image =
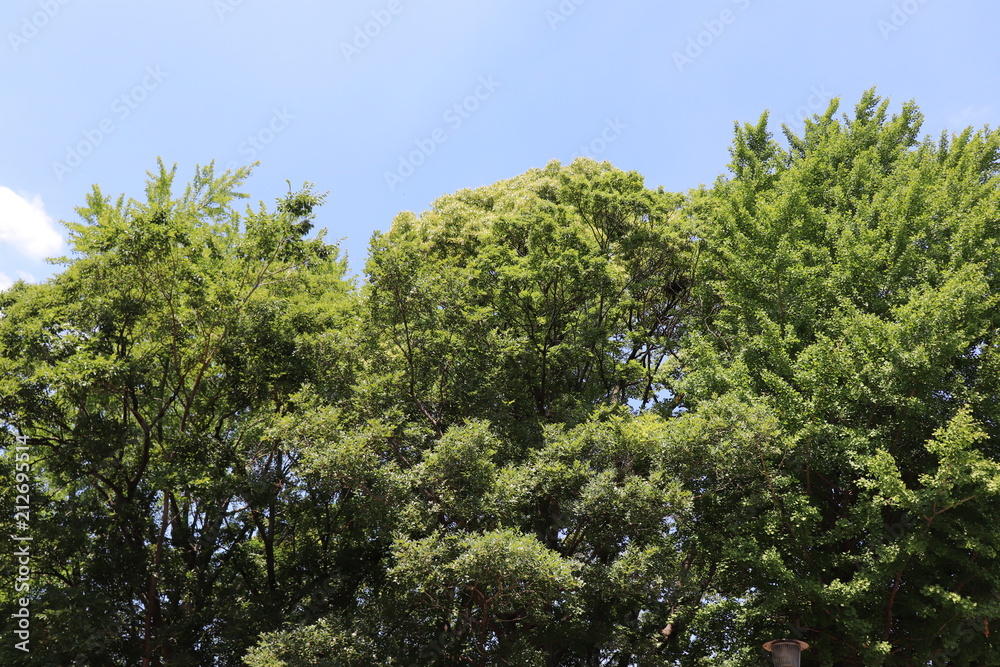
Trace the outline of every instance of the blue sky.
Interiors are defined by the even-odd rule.
[[[95,182],[107,194],[141,198],[145,177],[160,155],[186,183],[197,164],[238,165],[261,160],[244,191],[269,205],[292,184],[310,181],[330,195],[317,221],[348,252],[353,272],[361,271],[370,235],[403,210],[424,211],[440,195],[509,178],[554,159],[567,163],[582,153],[644,175],[648,186],[680,191],[710,183],[725,170],[734,121],[754,121],[768,108],[774,120],[801,127],[802,115],[824,110],[830,97],[840,97],[846,110],[872,85],[897,108],[913,98],[926,116],[925,135],[999,123],[1000,3],[983,0],[705,0],[701,2],[568,0],[381,0],[325,3],[300,0],[187,0],[98,3],[79,0],[5,0],[0,15],[0,288],[16,279],[43,280],[56,269],[40,258],[68,252],[61,220],[70,220]]]

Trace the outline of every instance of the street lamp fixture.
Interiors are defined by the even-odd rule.
[[[770,641],[764,644],[763,648],[771,653],[775,667],[800,667],[800,657],[801,651],[808,649],[809,645],[803,641],[782,639]]]

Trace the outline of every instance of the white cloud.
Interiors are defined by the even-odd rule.
[[[52,219],[45,213],[43,201],[37,196],[29,200],[6,187],[0,186],[0,244],[10,244],[19,252],[33,259],[39,259],[58,254],[63,247],[63,238],[56,228]],[[9,278],[0,275],[0,284]]]
[[[0,291],[5,290],[11,286],[12,286],[15,280],[10,278],[7,274],[0,272]],[[38,283],[37,279],[31,274],[21,270],[17,270],[18,279],[23,280],[28,283]]]

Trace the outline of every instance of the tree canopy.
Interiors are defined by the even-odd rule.
[[[267,207],[236,209],[246,170],[222,174],[200,167],[182,195],[173,194],[174,171],[161,165],[149,177],[145,201],[110,199],[96,187],[69,228],[74,251],[61,273],[42,285],[17,284],[0,295],[0,416],[8,506],[15,505],[15,435],[27,441],[31,456],[31,653],[0,645],[0,659],[9,664],[303,665],[767,665],[763,642],[785,636],[810,643],[804,665],[987,665],[1000,663],[1000,648],[989,627],[1000,611],[1000,448],[997,245],[1000,238],[1000,132],[986,128],[921,139],[921,113],[912,102],[895,111],[872,90],[839,117],[839,100],[779,141],[768,129],[768,116],[736,127],[728,175],[686,194],[648,188],[641,175],[585,159],[549,165],[492,185],[443,196],[422,214],[403,212],[372,238],[363,279],[350,279],[336,247],[311,231],[324,197],[307,184]],[[0,591],[8,639],[21,592]],[[18,562],[5,552],[0,565],[13,582]]]

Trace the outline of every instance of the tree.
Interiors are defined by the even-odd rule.
[[[655,657],[661,618],[697,584],[687,571],[675,531],[689,501],[674,473],[678,456],[667,449],[662,431],[670,410],[659,416],[643,409],[661,402],[671,406],[672,359],[683,329],[686,296],[696,275],[697,249],[678,210],[681,197],[645,188],[639,175],[580,159],[567,167],[555,164],[491,186],[443,197],[424,215],[400,214],[387,234],[375,234],[367,269],[361,363],[349,400],[322,399],[284,433],[304,452],[311,481],[337,498],[342,525],[367,547],[362,565],[369,572],[352,605],[310,618],[305,612],[296,628],[268,636],[247,660],[252,664],[368,664],[376,660],[399,664],[626,664],[636,656]]]
[[[310,519],[311,499],[299,489],[291,469],[298,454],[267,435],[267,426],[290,409],[290,395],[322,375],[309,350],[349,315],[348,286],[336,249],[319,238],[305,239],[323,197],[306,187],[279,200],[275,211],[247,209],[242,215],[233,206],[248,169],[216,176],[211,166],[197,170],[193,181],[179,198],[172,194],[175,170],[160,165],[147,182],[145,201],[108,198],[96,187],[78,212],[83,222],[68,224],[75,257],[62,260],[67,269],[43,285],[17,284],[0,296],[0,417],[8,430],[27,436],[36,475],[32,498],[31,662],[46,664],[206,665],[235,663],[255,634],[278,626],[282,612],[314,586],[304,564],[322,564],[322,554],[292,538]],[[25,655],[4,644],[6,664],[25,664]]]
[[[765,113],[758,124],[737,127],[730,178],[692,196],[692,212],[702,220],[706,259],[697,297],[706,318],[685,340],[682,391],[707,464],[687,482],[696,493],[691,540],[718,555],[717,602],[691,613],[690,641],[702,642],[706,636],[751,637],[751,645],[731,644],[729,665],[755,664],[760,641],[791,634],[813,644],[808,659],[817,664],[858,665],[997,664],[1000,652],[989,626],[1000,610],[997,515],[1000,510],[1000,459],[997,396],[998,266],[1000,133],[988,129],[917,141],[922,117],[912,102],[890,117],[887,103],[869,90],[849,117],[835,118],[838,102],[806,123],[802,137],[785,130],[787,148],[771,139]],[[735,435],[730,424],[745,422]]]

